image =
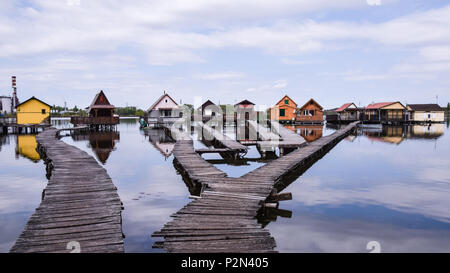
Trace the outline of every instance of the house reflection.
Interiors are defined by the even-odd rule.
[[[6,135],[0,134],[0,151],[2,150],[2,146],[5,145],[9,145],[9,139],[8,135],[4,134]]]
[[[320,125],[296,125],[286,126],[286,128],[290,129],[290,130],[299,134],[308,142],[312,142],[322,137],[323,131],[323,125],[318,124]]]
[[[165,158],[166,159],[171,156],[175,145],[175,141],[169,136],[167,135],[163,129],[148,129],[150,130],[145,130],[145,135],[149,137],[150,142]]]
[[[378,141],[388,143],[396,144],[400,144],[403,140],[408,139],[436,139],[440,137],[444,134],[445,128],[445,124],[435,123],[434,124],[422,125],[391,126],[383,126],[377,129],[372,128],[370,129],[362,129],[360,134],[364,135],[373,141]]]
[[[36,150],[37,146],[36,138],[35,135],[17,135],[16,141],[16,157],[17,159],[20,155],[33,161],[33,162],[37,162],[40,160],[40,156]]]
[[[93,150],[96,155],[97,159],[104,164],[105,164],[111,153],[115,148],[116,142],[120,141],[120,136],[119,132],[113,131],[92,131],[90,132],[78,132],[71,135],[72,139],[75,141],[88,141],[89,147]]]
[[[364,129],[362,130],[362,134],[372,141],[389,143],[398,145],[399,144],[403,141],[404,137],[404,127],[402,126],[382,126],[381,128],[375,129]]]
[[[445,124],[441,123],[432,123],[434,124],[424,125],[416,125],[408,126],[408,129],[406,134],[406,138],[411,139],[417,138],[426,139],[436,139],[440,137],[444,134],[445,126]]]

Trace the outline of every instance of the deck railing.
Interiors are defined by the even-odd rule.
[[[16,118],[8,117],[0,117],[0,124],[11,124],[16,123]]]
[[[119,123],[119,117],[115,116],[113,117],[71,117],[71,123],[75,125],[79,124],[92,125],[115,125]]]

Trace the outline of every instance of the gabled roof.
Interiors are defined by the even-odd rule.
[[[364,109],[379,109],[393,104],[398,103],[402,105],[404,107],[401,103],[397,101],[398,102],[383,102],[370,104]]]
[[[297,108],[297,103],[291,99],[288,95],[286,95],[284,96],[283,96],[281,100],[276,103],[275,105],[277,105],[284,100],[285,97],[286,97],[296,105]]]
[[[153,104],[152,105],[147,111],[149,112],[153,110],[153,109],[159,102],[163,100],[163,98],[167,96],[170,100],[172,100],[173,103],[178,106],[178,104],[166,93],[165,93]]]
[[[312,102],[313,103],[317,105],[320,110],[324,110],[322,109],[324,108],[313,99],[312,98],[306,102],[300,109],[302,109]]]
[[[210,100],[208,100],[202,104],[198,109],[201,109],[206,106],[211,105],[216,105]]]
[[[109,101],[103,91],[102,89],[99,93],[97,93],[92,102],[90,106],[86,108],[88,113],[92,110],[90,109],[114,109],[115,107],[115,106],[110,104]],[[105,99],[106,100],[102,102],[98,102],[101,97]]]
[[[337,109],[336,108],[336,112],[341,112],[343,111],[353,104],[354,105],[355,105],[355,109],[357,109],[357,107],[353,102],[349,103],[346,103],[342,105],[342,106]]]
[[[235,106],[240,105],[255,105],[255,104],[246,99],[236,104],[235,105]]]
[[[408,104],[407,107],[414,111],[445,111],[437,104]]]
[[[16,108],[26,103],[31,100],[36,100],[42,103],[42,104],[46,104],[45,105],[50,107],[51,109],[51,105],[48,104],[38,99],[33,96],[34,97],[32,97],[25,101],[17,105]]]

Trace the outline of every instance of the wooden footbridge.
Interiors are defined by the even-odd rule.
[[[275,121],[268,121],[268,127],[262,125],[255,121],[248,121],[249,128],[251,133],[250,134],[257,138],[255,142],[259,151],[264,157],[266,153],[274,153],[276,148],[280,149],[280,154],[282,155],[298,148],[306,145],[306,141],[300,135],[296,134]]]
[[[221,148],[207,149],[196,149],[196,152],[201,154],[204,153],[218,153],[226,157],[238,157],[239,154],[247,153],[247,147],[236,141],[224,134],[202,122],[197,123],[202,130],[202,137],[206,138],[209,141],[216,145],[213,145]]]
[[[42,202],[30,218],[21,234],[10,251],[15,252],[79,252],[100,252],[104,253],[124,251],[121,214],[122,204],[114,184],[104,168],[100,166],[94,158],[83,151],[62,141],[57,138],[58,130],[50,128],[37,135],[38,150],[47,166],[47,175],[49,182],[43,193]]]
[[[177,140],[174,149],[174,162],[183,168],[182,174],[201,186],[201,191],[198,197],[172,216],[174,219],[166,224],[161,230],[151,235],[157,237],[164,237],[164,241],[156,242],[154,247],[162,248],[170,252],[249,252],[253,253],[264,252],[274,252],[276,245],[274,238],[270,235],[269,231],[261,227],[256,218],[259,210],[265,206],[273,206],[270,202],[277,199],[274,194],[274,188],[285,176],[308,163],[321,157],[355,128],[358,122],[354,122],[328,136],[327,136],[296,150],[255,170],[239,178],[230,178],[223,172],[204,160],[193,148],[193,142],[187,133],[171,128],[173,138]]]

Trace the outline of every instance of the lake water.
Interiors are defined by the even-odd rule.
[[[368,241],[378,241],[382,252],[450,252],[450,131],[447,124],[435,124],[431,126],[390,127],[378,128],[373,126],[358,130],[358,133],[345,139],[314,165],[284,188],[284,192],[292,192],[293,200],[280,202],[280,208],[270,212],[271,217],[262,221],[275,239],[279,252],[369,252],[366,248]],[[160,230],[165,223],[171,220],[170,215],[176,212],[189,202],[189,195],[194,193],[176,172],[171,153],[174,141],[159,130],[146,134],[140,130],[136,119],[122,119],[115,132],[75,135],[63,137],[63,141],[76,146],[94,156],[107,170],[117,188],[125,209],[122,213],[126,252],[157,252],[162,250],[152,248],[154,241],[162,239],[149,237],[154,232]],[[35,140],[33,135],[1,135],[0,144],[0,252],[8,252],[23,229],[28,219],[40,203],[42,191],[46,187],[45,166],[34,151]],[[255,148],[251,148],[245,159],[237,163],[224,160],[219,156],[210,154],[202,156],[230,175],[236,178],[264,164]],[[335,128],[318,126],[297,126],[289,128],[304,136],[307,141],[312,141],[333,132]],[[59,128],[69,126],[67,120],[53,120],[54,125]],[[195,140],[195,147],[205,147],[204,143]]]

